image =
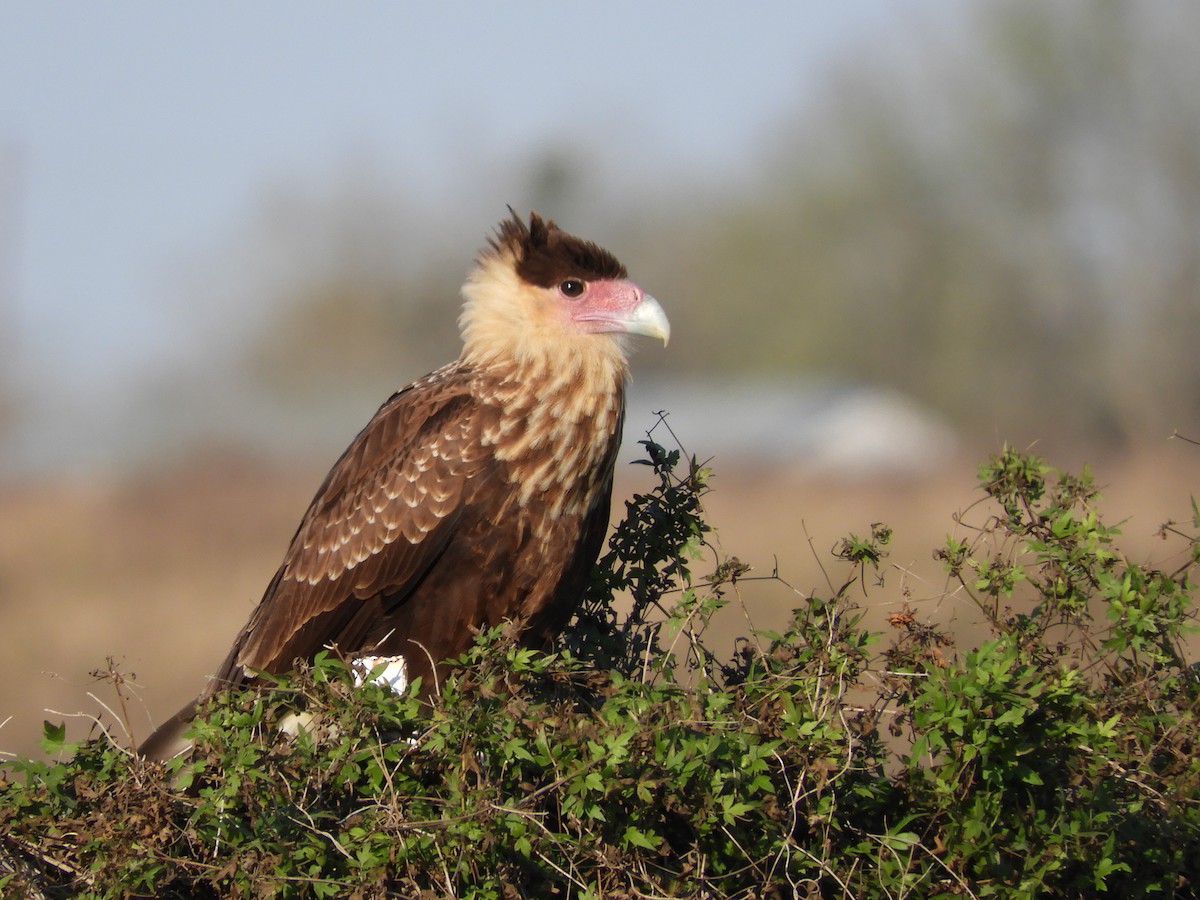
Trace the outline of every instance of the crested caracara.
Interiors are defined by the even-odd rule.
[[[419,675],[429,691],[438,663],[466,651],[477,628],[509,619],[520,623],[529,644],[544,644],[563,627],[576,607],[607,529],[614,466],[622,430],[628,334],[668,339],[670,326],[660,304],[627,278],[626,269],[608,252],[533,214],[527,225],[515,215],[501,224],[463,287],[460,358],[391,395],[340,457],[316,493],[276,573],[225,660],[200,696],[159,728],[140,748],[148,756],[164,758],[186,747],[181,738],[199,702],[222,688],[248,683],[258,672],[280,673],[329,646],[350,660],[389,661],[390,680],[402,684]]]

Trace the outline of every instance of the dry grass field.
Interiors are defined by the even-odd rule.
[[[112,657],[121,671],[134,679],[136,697],[127,712],[135,741],[196,691],[221,658],[271,576],[302,511],[324,472],[322,465],[282,467],[211,453],[179,462],[168,469],[127,478],[74,475],[0,487],[0,722],[0,750],[34,754],[42,720],[101,711],[91,693],[110,706],[116,702],[112,686],[90,675]],[[789,471],[739,472],[736,465],[719,461],[707,507],[722,549],[753,565],[757,574],[769,574],[775,564],[795,591],[824,590],[823,566],[841,572],[828,553],[840,537],[881,520],[895,529],[886,587],[858,596],[878,626],[907,590],[920,615],[965,631],[976,622],[967,603],[946,593],[946,578],[930,553],[956,527],[952,515],[977,500],[975,458],[960,457],[923,476],[855,481],[808,477]],[[1125,520],[1122,548],[1136,559],[1162,559],[1168,550],[1155,535],[1162,521],[1190,517],[1189,496],[1200,489],[1200,450],[1177,441],[1121,458],[1093,461],[1095,477],[1106,488],[1102,510],[1111,521]],[[780,625],[796,597],[778,581],[750,581],[741,588],[745,608],[757,628]],[[617,500],[647,486],[645,469],[627,466],[617,486]],[[750,627],[736,603],[719,624],[731,636]],[[86,719],[68,724],[74,737],[87,733]]]

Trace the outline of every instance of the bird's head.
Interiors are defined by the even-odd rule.
[[[625,268],[612,254],[593,243],[563,232],[552,222],[532,213],[528,225],[516,215],[502,222],[463,289],[465,303],[461,319],[465,357],[479,363],[499,362],[544,363],[564,354],[609,359],[624,369],[626,335],[653,336],[667,342],[671,326],[658,302],[628,278]]]

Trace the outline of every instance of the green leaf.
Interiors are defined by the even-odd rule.
[[[624,844],[638,847],[649,850],[656,850],[661,842],[661,838],[652,832],[647,833],[632,825],[625,827],[622,838]]]

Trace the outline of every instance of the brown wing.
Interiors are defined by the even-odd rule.
[[[494,472],[496,462],[479,437],[495,411],[476,402],[470,391],[470,370],[454,364],[392,396],[344,452],[322,484],[302,520],[282,564],[209,689],[242,680],[248,670],[283,671],[291,668],[296,658],[310,657],[328,644],[336,644],[346,653],[358,652],[368,636],[363,624],[398,606],[444,552],[470,499]]]

